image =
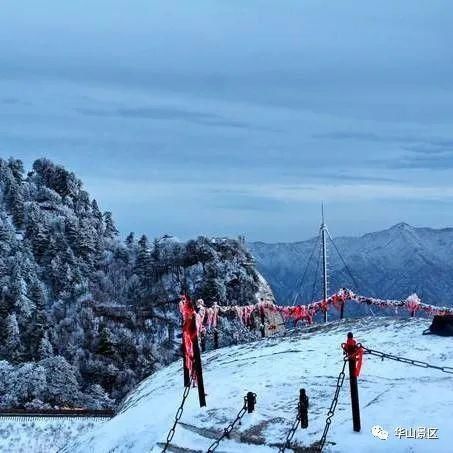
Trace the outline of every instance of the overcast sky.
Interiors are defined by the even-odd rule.
[[[123,235],[131,230],[153,236],[169,233],[185,239],[200,234],[237,236],[244,233],[249,240],[283,241],[304,239],[318,233],[321,201],[325,201],[330,231],[336,235],[353,235],[384,228],[400,221],[432,227],[453,226],[453,3],[449,1],[384,0],[369,2],[345,0],[230,0],[156,1],[150,0],[0,1],[0,156],[22,158],[29,167],[35,158],[46,156],[76,172],[104,210],[112,210]]]

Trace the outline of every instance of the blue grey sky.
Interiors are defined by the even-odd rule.
[[[76,2],[17,0],[0,2],[0,156],[22,158],[28,166],[43,155],[75,171],[104,210],[112,210],[122,233],[143,231],[152,236],[168,233],[185,239],[199,234],[236,236],[244,233],[250,240],[283,241],[303,239],[317,234],[321,201],[325,201],[331,233],[353,235],[384,228],[400,221],[436,228],[453,224],[453,5],[450,1],[382,0],[378,2],[319,0],[216,0],[170,1],[162,0],[80,0]]]

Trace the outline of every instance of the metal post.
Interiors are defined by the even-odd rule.
[[[356,359],[354,354],[357,350],[357,346],[355,341],[353,338],[353,333],[349,332],[347,336],[348,340],[346,344],[346,350],[348,354],[350,384],[351,402],[353,422],[353,428],[355,432],[361,432],[360,410],[359,401],[358,386],[356,372]]]
[[[183,343],[181,348],[182,350],[183,365],[184,381],[184,386],[186,387],[190,386],[191,382],[189,371],[186,365],[186,356],[184,342]]]
[[[216,328],[214,331],[213,338],[214,336],[214,349],[218,349],[219,347],[219,332]]]
[[[192,377],[186,363],[186,355],[185,340],[184,336],[185,332],[185,325],[184,314],[181,326],[181,339],[182,341],[181,350],[183,362],[183,373],[184,385],[185,387],[189,387],[191,385],[191,381]],[[180,298],[184,297],[186,296],[180,296],[182,297]]]
[[[260,325],[261,337],[264,338],[265,336],[265,315],[264,310],[261,306],[260,311],[260,319],[261,323]]]
[[[305,429],[308,428],[308,414],[309,400],[307,395],[305,389],[300,389],[299,406],[299,412],[300,418],[301,428]]]
[[[194,366],[196,374],[198,391],[199,397],[200,407],[206,406],[206,398],[203,379],[201,357],[200,348],[199,344],[198,335],[195,335],[193,342],[194,362]],[[192,319],[194,331],[196,331],[196,319],[194,314]]]
[[[201,352],[205,352],[206,350],[206,334],[202,332],[201,335],[200,344],[201,342]]]
[[[323,299],[325,303],[327,300],[328,287],[327,274],[327,257],[326,234],[326,225],[324,221],[324,209],[322,204],[322,217],[321,232],[322,240],[323,262]],[[324,322],[327,322],[327,308],[324,312]]]
[[[254,410],[256,402],[256,394],[255,394],[252,392],[248,392],[246,396],[246,400],[247,410],[248,413],[252,413]]]

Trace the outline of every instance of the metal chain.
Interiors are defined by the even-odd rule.
[[[453,374],[453,367],[432,365],[422,361],[405,358],[375,350],[366,347],[362,345],[361,346],[366,354],[374,355],[383,359],[388,359],[393,360],[404,363],[410,364],[418,367],[435,369],[449,374]]]
[[[298,427],[301,420],[300,415],[300,402],[297,407],[297,414],[296,418],[293,423],[290,430],[287,435],[285,442],[279,449],[279,453],[284,453],[286,448],[290,448],[290,444],[296,432]]]
[[[206,453],[210,453],[214,452],[219,445],[222,440],[226,437],[227,437],[228,439],[230,434],[237,422],[241,422],[240,421],[243,417],[247,411],[247,397],[244,397],[244,404],[240,411],[238,413],[236,417],[224,430],[221,436],[211,444]]]
[[[345,357],[342,369],[338,377],[334,396],[331,405],[327,414],[325,427],[321,438],[316,448],[320,453],[323,450],[326,440],[329,429],[332,422],[332,419],[335,413],[336,408],[338,401],[340,391],[344,382],[345,376],[345,369],[347,361]]]
[[[184,405],[190,391],[191,387],[190,383],[189,385],[185,387],[182,400],[180,405],[177,411],[175,416],[174,423],[167,436],[166,443],[164,447],[163,448],[162,453],[166,452],[174,436],[177,424],[182,416],[184,408]]]

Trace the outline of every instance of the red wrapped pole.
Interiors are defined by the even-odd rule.
[[[184,383],[184,387],[189,387],[191,384],[191,378],[189,369],[187,368],[186,357],[186,353],[184,343],[184,341],[183,341],[181,349],[182,350],[183,366]]]
[[[360,432],[361,430],[360,410],[357,378],[360,372],[362,361],[363,350],[354,339],[352,332],[349,332],[347,336],[347,343],[342,345],[348,360],[349,368],[351,402],[353,422],[353,428],[355,432]]]
[[[182,348],[184,359],[184,385],[188,386],[192,381],[197,383],[200,403],[200,407],[206,406],[206,403],[202,370],[200,347],[199,344],[198,337],[197,314],[193,305],[189,298],[186,296],[181,296],[180,309],[183,318],[182,337]]]

